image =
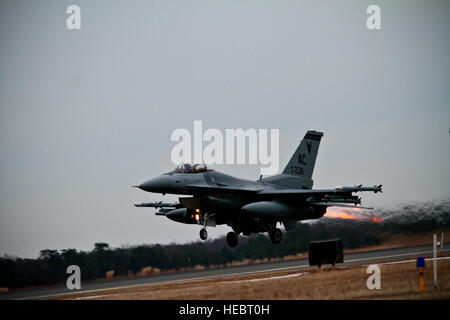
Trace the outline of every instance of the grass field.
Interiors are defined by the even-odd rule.
[[[131,299],[135,300],[148,299],[218,299],[222,300],[233,299],[330,299],[450,299],[450,260],[438,260],[438,288],[434,289],[433,280],[432,262],[427,260],[427,269],[424,277],[425,281],[425,291],[419,292],[419,278],[415,262],[405,262],[397,261],[391,264],[380,263],[381,277],[381,289],[368,290],[366,284],[367,278],[371,275],[367,273],[367,265],[338,266],[334,267],[310,268],[293,271],[276,272],[190,281],[162,284],[152,284],[139,287],[100,291],[67,297],[60,299]]]

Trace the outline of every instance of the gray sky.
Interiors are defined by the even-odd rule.
[[[450,179],[450,87],[450,6],[448,1],[226,1],[2,1],[0,8],[0,253],[35,258],[42,248],[91,250],[94,242],[104,241],[115,247],[125,244],[184,242],[198,240],[199,227],[175,223],[153,214],[154,210],[132,207],[135,202],[176,199],[176,197],[151,194],[129,187],[171,169],[170,152],[175,143],[170,141],[171,132],[178,127],[193,130],[193,120],[202,120],[204,129],[211,128],[278,128],[280,132],[280,172],[307,130],[314,129],[324,132],[313,178],[317,188],[359,184],[384,184],[384,194],[364,194],[364,204],[381,207],[395,206],[406,202],[448,198]],[[214,168],[230,174],[252,179],[258,179],[260,167],[256,165],[222,165]],[[75,3],[81,7],[81,30],[66,29],[66,7]],[[366,8],[372,4],[380,5],[382,30],[368,30]],[[209,231],[212,238],[225,234],[229,229],[221,227]]]

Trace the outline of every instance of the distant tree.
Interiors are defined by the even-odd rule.
[[[43,249],[45,250],[41,250],[40,253],[39,258],[44,260],[48,260],[55,259],[59,256],[59,254],[57,250],[47,249]]]
[[[98,242],[100,243],[95,243],[94,246],[94,252],[102,251],[107,250],[109,249],[109,245],[108,243]]]
[[[42,266],[43,270],[42,270],[45,275],[46,283],[47,285],[51,285],[58,282],[62,281],[63,277],[63,274],[61,260],[61,256],[57,250],[48,249],[40,250],[40,254],[39,258],[42,262],[41,266]]]
[[[79,254],[78,253],[76,249],[64,249],[62,250],[61,251],[61,256],[66,259],[70,259],[75,257]]]

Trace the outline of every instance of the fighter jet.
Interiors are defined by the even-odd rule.
[[[147,192],[184,195],[189,196],[179,198],[179,202],[173,203],[156,202],[135,204],[136,207],[151,207],[159,209],[155,215],[163,216],[180,223],[201,225],[200,238],[205,241],[208,235],[206,228],[224,224],[230,226],[233,230],[226,235],[228,246],[233,247],[238,246],[238,234],[249,235],[253,233],[268,232],[272,243],[280,243],[282,239],[282,232],[276,225],[281,222],[288,231],[295,228],[298,221],[321,218],[325,214],[328,206],[353,207],[371,209],[361,206],[361,198],[352,194],[361,191],[382,192],[382,184],[369,187],[360,185],[345,187],[336,187],[332,189],[312,189],[313,185],[312,176],[320,143],[323,133],[314,131],[308,131],[282,173],[254,181],[234,177],[214,170],[203,164],[180,164],[173,170],[143,183],[136,187]]]

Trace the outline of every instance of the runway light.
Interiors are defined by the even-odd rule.
[[[420,291],[424,291],[424,281],[423,277],[425,272],[425,259],[421,256],[417,258],[416,264],[419,274],[419,289]]]

